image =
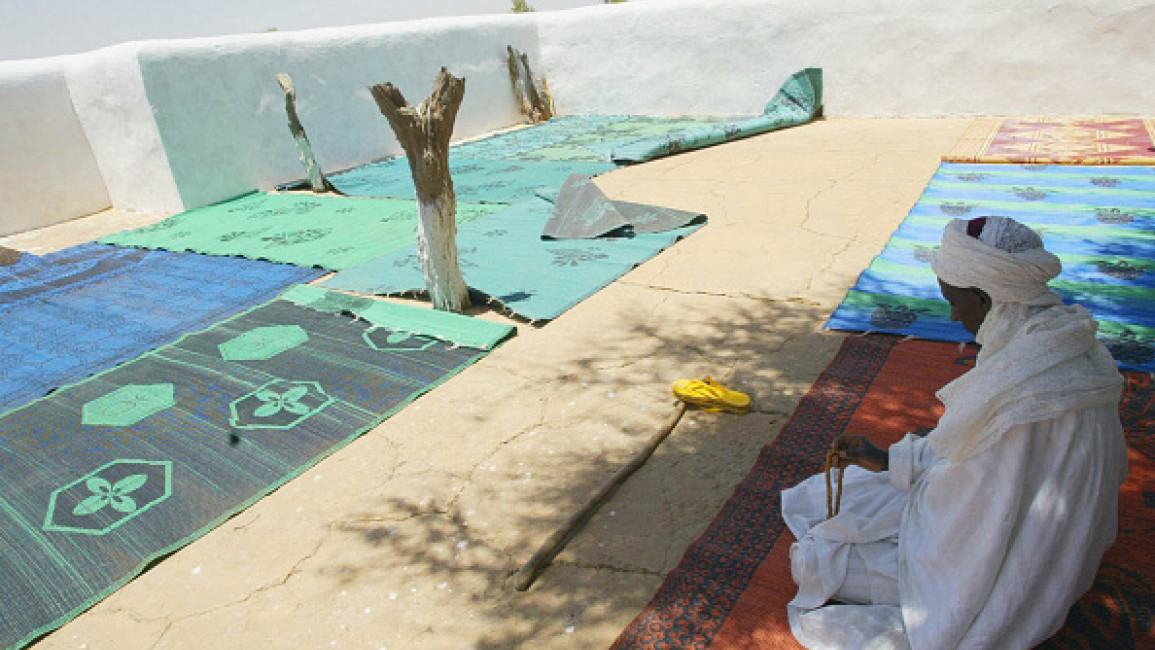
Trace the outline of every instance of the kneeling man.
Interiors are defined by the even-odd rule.
[[[932,266],[953,314],[981,345],[975,367],[936,393],[946,410],[935,428],[924,439],[912,434],[883,451],[859,436],[842,436],[837,443],[846,462],[841,512],[827,521],[825,479],[817,475],[782,493],[783,518],[799,541],[791,549],[792,572],[800,590],[790,606],[791,631],[808,648],[1014,649],[1032,647],[1061,629],[1070,606],[1091,586],[1101,557],[1116,535],[1118,493],[1126,474],[1127,456],[1118,410],[1122,381],[1111,355],[1095,337],[1097,324],[1082,306],[1065,306],[1046,283],[1062,270],[1058,258],[1045,250],[1038,234],[1008,217],[950,221]]]

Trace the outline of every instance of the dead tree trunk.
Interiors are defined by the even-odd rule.
[[[295,103],[295,89],[291,78],[288,74],[280,73],[275,76],[284,93],[289,129],[295,141],[298,151],[300,160],[304,166],[310,187],[315,193],[338,192],[324,176],[315,158],[312,148],[297,114]]]
[[[536,123],[547,121],[553,117],[554,113],[553,103],[544,79],[539,82],[534,75],[528,64],[528,56],[511,46],[507,46],[507,62],[514,93],[518,101],[521,112],[529,118],[531,123]]]
[[[463,99],[465,80],[453,77],[443,66],[437,77],[432,95],[415,108],[409,105],[399,90],[390,83],[372,85],[370,90],[380,110],[388,120],[407,156],[416,189],[419,216],[417,249],[427,289],[436,309],[460,313],[471,304],[459,266],[456,242],[456,201],[448,163],[448,148],[458,110]]]

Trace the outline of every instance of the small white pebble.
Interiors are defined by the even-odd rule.
[[[391,592],[389,595],[389,599],[391,600],[395,600],[399,597],[398,596],[397,592]]]
[[[526,472],[525,474],[525,478],[528,479],[532,478],[532,472]]]
[[[575,630],[575,626],[567,626],[565,629],[565,633],[568,634],[573,634]]]
[[[363,610],[365,614],[370,614],[372,609],[367,607]]]
[[[321,480],[322,479],[322,475],[319,474],[314,476],[314,480],[317,481]]]
[[[611,398],[615,397],[614,396],[614,392],[612,391],[607,391],[607,396]]]
[[[616,515],[616,511],[610,511],[609,516],[611,517],[615,517]]]
[[[495,471],[496,467],[491,465],[489,468],[489,471]]]
[[[202,570],[202,566],[197,566],[190,571],[194,575],[200,574]]]
[[[444,590],[448,587],[448,583],[447,582],[443,582],[438,585],[438,589],[440,590]]]
[[[417,588],[416,587],[412,587],[411,590],[412,593],[416,593],[417,592]]]
[[[340,596],[343,596],[341,597],[347,596],[347,591],[342,591],[341,593],[340,591]]]
[[[467,548],[468,544],[468,541],[462,541],[458,542],[456,546],[459,549],[463,549]]]

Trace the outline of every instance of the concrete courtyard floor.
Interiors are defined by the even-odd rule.
[[[493,353],[239,515],[164,560],[87,612],[36,644],[37,649],[247,648],[606,648],[645,604],[720,508],[835,353],[845,335],[822,331],[823,322],[916,201],[945,154],[969,125],[970,119],[832,119],[611,172],[596,181],[611,197],[706,212],[710,224],[546,325],[518,324],[518,335]],[[690,411],[652,458],[592,519],[527,592],[514,591],[507,580],[560,525],[656,432],[675,410],[669,387],[675,379],[709,375],[753,394],[754,412],[741,416]],[[0,244],[42,253],[160,218],[108,213],[0,240]],[[482,308],[481,318],[505,319]]]

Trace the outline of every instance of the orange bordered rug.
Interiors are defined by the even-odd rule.
[[[1141,165],[1155,165],[1155,118],[1085,118],[1033,117],[1029,118],[977,118],[951,152],[942,158],[946,162],[1109,165],[1118,164]]]
[[[621,634],[613,646],[617,650],[634,649],[708,648],[716,650],[747,648],[800,648],[790,633],[785,605],[796,594],[789,567],[789,549],[794,540],[780,516],[780,491],[821,470],[824,455],[834,437],[845,432],[863,433],[879,444],[889,445],[910,431],[927,432],[942,413],[934,392],[974,365],[974,347],[960,351],[958,344],[901,339],[895,336],[848,337],[837,355],[815,383],[777,438],[764,448],[756,464],[701,537],[688,548],[679,565],[669,574],[651,601]],[[1151,614],[1155,566],[1149,551],[1155,541],[1155,466],[1151,459],[1155,438],[1155,384],[1149,374],[1127,372],[1121,412],[1129,449],[1130,470],[1121,494],[1119,538],[1105,556],[1093,588],[1071,609],[1065,628],[1042,647],[1050,648],[1155,648]]]

